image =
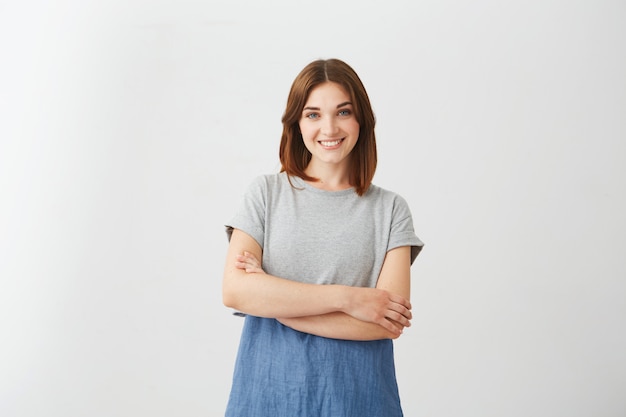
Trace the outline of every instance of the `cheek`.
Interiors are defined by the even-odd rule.
[[[360,132],[360,127],[359,123],[355,121],[355,122],[351,124],[350,128],[349,128],[351,133],[358,137]]]
[[[306,141],[310,140],[314,135],[312,129],[310,128],[307,129],[307,126],[304,126],[300,125],[299,127],[300,133],[302,137],[303,140]]]

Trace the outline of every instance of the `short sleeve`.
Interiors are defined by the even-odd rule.
[[[414,230],[412,216],[407,202],[400,196],[396,195],[393,208],[391,229],[387,251],[402,246],[411,246],[411,264],[414,262],[424,245],[422,241],[417,236]]]
[[[266,205],[267,197],[267,183],[261,175],[255,179],[248,187],[238,208],[235,214],[225,226],[227,237],[229,241],[232,235],[233,229],[238,229],[250,235],[263,249],[264,243]]]

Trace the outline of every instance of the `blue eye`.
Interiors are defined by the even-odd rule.
[[[340,115],[338,116],[348,116],[352,114],[352,112],[351,111],[347,109],[342,109],[344,110],[340,110],[338,114]]]
[[[319,118],[319,114],[315,113],[310,113],[305,116],[305,117],[309,119],[315,119]]]

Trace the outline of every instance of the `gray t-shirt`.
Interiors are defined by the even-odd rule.
[[[325,191],[311,186],[298,177],[291,177],[291,185],[284,173],[259,176],[250,184],[239,209],[226,227],[228,239],[234,228],[242,230],[256,240],[263,250],[262,266],[267,273],[280,277],[302,282],[320,284],[338,284],[365,287],[375,287],[385,258],[386,252],[397,247],[411,246],[411,264],[424,245],[415,234],[409,206],[401,196],[372,184],[363,196],[358,196],[353,188],[340,191]]]

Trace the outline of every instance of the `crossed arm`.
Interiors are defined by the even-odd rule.
[[[223,302],[227,306],[255,316],[275,318],[285,325],[297,330],[325,337],[353,340],[373,340],[399,337],[405,327],[410,326],[411,313],[410,294],[410,250],[409,246],[392,249],[387,254],[375,289],[337,285],[321,285],[302,283],[265,274],[259,261],[262,257],[262,250],[254,238],[235,228],[230,241],[223,280]]]

